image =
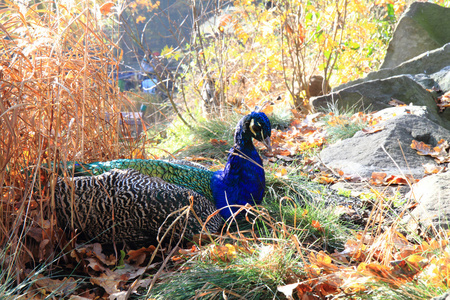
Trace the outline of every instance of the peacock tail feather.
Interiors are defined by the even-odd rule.
[[[191,205],[193,210],[205,225],[206,231],[217,232],[224,221],[218,213],[208,221],[208,217],[216,211],[215,205],[205,197],[187,188],[165,182],[160,178],[147,176],[135,170],[122,170],[114,169],[97,176],[84,176],[69,178],[59,178],[57,183],[55,192],[58,200],[56,211],[60,223],[72,225],[70,227],[79,229],[85,239],[94,239],[102,243],[125,242],[139,247],[158,242],[158,237],[162,237],[180,214]],[[181,233],[186,225],[186,235],[191,236],[202,231],[202,226],[191,211],[188,218],[181,218],[174,227],[174,237],[179,239]]]
[[[213,173],[200,165],[184,161],[174,161],[172,162],[160,160],[126,159],[121,159],[103,162],[96,162],[87,164],[75,163],[69,166],[68,175],[72,174],[70,168],[74,168],[74,176],[92,176],[99,175],[114,169],[132,169],[149,176],[154,177],[158,177],[169,183],[172,183],[190,189],[206,197],[211,201],[214,201],[211,190],[210,183]]]

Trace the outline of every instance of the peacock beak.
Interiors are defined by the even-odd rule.
[[[266,137],[263,142],[264,146],[265,145],[269,152],[272,152],[271,142],[270,137]]]

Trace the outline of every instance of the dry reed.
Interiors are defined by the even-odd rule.
[[[131,157],[136,142],[120,138],[120,108],[130,104],[118,89],[117,80],[121,51],[103,32],[100,24],[105,15],[101,15],[99,10],[89,6],[88,2],[75,3],[62,5],[55,2],[42,3],[28,7],[7,1],[7,6],[0,6],[0,190],[0,246],[5,250],[6,260],[22,267],[26,262],[50,259],[54,248],[61,235],[57,229],[54,214],[53,188],[56,180],[56,168],[62,162],[75,160],[85,162]]]

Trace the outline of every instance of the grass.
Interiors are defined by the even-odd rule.
[[[338,141],[353,137],[355,133],[366,127],[367,127],[368,123],[363,114],[357,113],[353,107],[345,109],[341,109],[335,104],[331,104],[325,111],[326,115],[322,118],[325,123],[325,128],[327,132],[328,142],[332,144]]]
[[[148,135],[153,136],[157,135],[157,140],[159,141],[155,147],[149,147],[149,152],[154,153],[159,156],[165,156],[169,153],[176,156],[186,157],[189,156],[206,157],[214,159],[218,159],[224,162],[227,156],[227,153],[234,143],[234,133],[236,125],[243,116],[231,110],[224,119],[213,119],[207,120],[201,117],[199,111],[193,113],[196,120],[191,122],[191,127],[187,126],[177,118],[173,120],[172,124],[161,134],[151,130]],[[277,109],[269,118],[274,128],[284,128],[289,124],[292,119],[292,115],[289,111]],[[165,149],[159,152],[158,149]]]
[[[164,157],[176,156],[183,157],[195,155],[197,157],[221,158],[223,160],[228,150],[233,146],[233,140],[234,126],[236,126],[235,120],[240,117],[235,113],[226,120],[219,119],[199,122],[193,122],[190,128],[184,124],[178,119],[173,120],[172,124],[166,128],[163,132],[156,133],[156,139],[158,143],[149,147],[148,151],[156,155]],[[154,136],[155,132],[151,131],[148,136]]]
[[[289,269],[289,265],[293,261],[285,254],[282,256],[272,257],[270,261],[263,265],[261,260],[254,255],[241,256],[235,259],[230,267],[225,266],[213,261],[202,261],[191,264],[193,266],[186,271],[174,273],[162,278],[161,281],[155,289],[151,291],[151,296],[157,299],[189,299],[197,297],[200,299],[218,299],[226,295],[228,299],[280,299],[277,295],[277,286],[283,283],[284,273]],[[269,273],[268,268],[275,270]]]

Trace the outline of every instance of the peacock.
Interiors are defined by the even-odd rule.
[[[235,215],[241,205],[252,204],[260,204],[264,196],[265,184],[265,175],[261,158],[254,146],[252,138],[262,142],[270,149],[271,124],[267,116],[262,112],[251,112],[240,120],[235,130],[234,144],[229,153],[224,169],[213,172],[198,164],[186,161],[178,161],[123,159],[85,164],[73,163],[67,166],[67,173],[72,175],[58,178],[55,190],[56,212],[58,221],[62,225],[79,232],[82,239],[108,244],[115,243],[124,243],[131,246],[147,246],[158,242],[167,231],[174,237],[180,237],[184,230],[184,236],[192,236],[205,229],[211,232],[219,231],[225,220]],[[189,215],[177,222],[184,208],[192,205]],[[204,223],[203,227],[198,218]]]

